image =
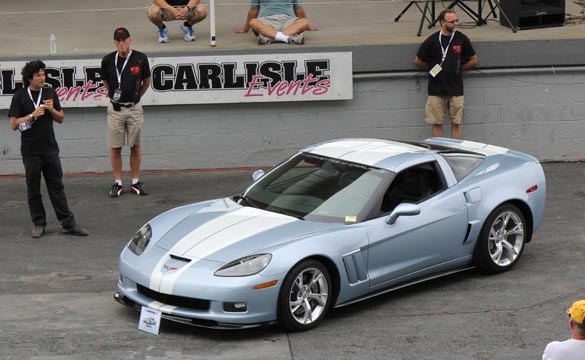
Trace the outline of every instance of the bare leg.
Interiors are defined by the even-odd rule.
[[[288,35],[296,35],[305,31],[309,29],[309,23],[307,19],[303,18],[299,18],[291,25],[283,30],[283,34]]]
[[[275,38],[277,31],[271,26],[264,23],[260,20],[256,18],[257,19],[252,19],[249,24],[252,29],[256,34],[260,34],[272,39],[276,39]]]
[[[158,28],[162,28],[164,25],[162,18],[163,16],[161,8],[155,5],[150,5],[148,8],[147,15],[148,19]]]
[[[135,146],[131,148],[130,161],[131,174],[133,179],[139,179],[141,162],[141,149],[139,145],[135,145]]]
[[[442,124],[432,124],[432,136],[435,137],[442,137],[443,135],[443,128]]]
[[[113,171],[115,179],[116,180],[121,180],[122,170],[122,161],[121,152],[122,148],[111,148],[111,164]]]
[[[461,139],[462,137],[462,129],[460,124],[451,124],[451,137],[455,139]]]
[[[208,9],[206,5],[204,4],[198,4],[196,8],[195,16],[192,17],[187,20],[188,22],[191,26],[203,20],[207,17],[208,13]]]

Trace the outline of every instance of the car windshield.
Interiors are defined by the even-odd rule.
[[[354,223],[362,221],[376,197],[374,196],[391,173],[385,170],[340,160],[307,153],[300,153],[277,167],[260,179],[248,189],[244,195],[245,201],[250,205],[270,211],[282,213],[307,220],[327,222]]]

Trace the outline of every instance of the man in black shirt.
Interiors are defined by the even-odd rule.
[[[463,94],[463,79],[462,72],[471,68],[478,63],[478,58],[468,37],[457,30],[459,20],[454,10],[445,8],[439,15],[441,30],[427,38],[421,45],[415,58],[414,63],[425,70],[429,70],[428,91],[429,96],[425,107],[426,121],[432,125],[432,136],[443,136],[443,124],[446,113],[448,112],[451,120],[451,137],[461,139],[461,123],[464,103]]]
[[[45,86],[45,64],[39,60],[26,63],[22,70],[22,79],[25,86],[17,91],[13,97],[8,115],[10,119],[10,125],[13,130],[21,130],[21,153],[25,170],[29,209],[34,226],[32,233],[32,238],[39,238],[44,234],[47,223],[45,209],[43,205],[41,193],[41,175],[44,177],[48,193],[56,215],[62,225],[64,233],[81,236],[88,236],[88,232],[76,225],[74,214],[69,210],[62,180],[63,174],[59,154],[59,149],[53,129],[53,122],[64,123],[64,113],[60,105],[59,99],[53,89]]]
[[[131,191],[142,196],[147,195],[144,185],[139,179],[141,160],[141,149],[140,144],[142,127],[144,122],[143,109],[139,101],[150,85],[151,81],[151,73],[146,55],[130,48],[132,40],[127,29],[119,28],[114,31],[114,43],[117,50],[107,55],[102,59],[101,68],[101,78],[104,85],[108,90],[109,99],[107,112],[108,134],[108,143],[110,147],[110,155],[115,181],[108,195],[114,198],[121,196],[123,189],[121,177],[122,173],[122,160],[121,151],[126,142],[130,148],[130,165],[132,180]]]

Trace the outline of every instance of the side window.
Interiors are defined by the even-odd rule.
[[[446,188],[446,183],[436,161],[415,166],[398,173],[384,195],[381,208],[381,213],[388,213],[394,209],[398,204],[406,202],[409,203],[418,203],[430,197]]]
[[[479,165],[484,159],[484,157],[479,155],[469,154],[445,153],[440,155],[442,155],[452,169],[457,181],[459,181],[462,179]]]

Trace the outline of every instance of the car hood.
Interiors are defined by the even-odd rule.
[[[224,263],[232,261],[247,255],[261,252],[265,248],[320,232],[327,231],[333,227],[344,226],[340,224],[319,223],[300,220],[294,217],[250,207],[244,207],[227,198],[210,203],[203,207],[196,206],[194,211],[178,221],[173,215],[175,223],[172,227],[166,226],[167,230],[156,242],[156,246],[165,250],[173,255],[190,259],[202,259]],[[154,234],[158,231],[155,223],[151,223]],[[157,219],[159,223],[168,222],[164,219]]]

